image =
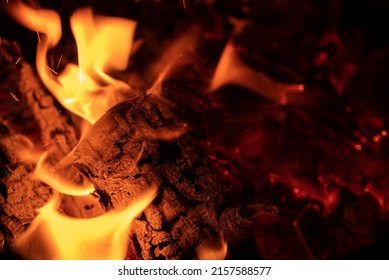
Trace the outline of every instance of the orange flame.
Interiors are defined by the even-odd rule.
[[[235,50],[235,48],[232,43],[228,43],[225,48],[215,71],[214,77],[211,82],[210,91],[214,91],[223,86],[229,84],[235,84],[249,89],[277,103],[284,105],[289,104],[289,99],[291,95],[302,93],[305,87],[301,84],[286,84],[275,81],[263,73],[250,68],[241,60]]]
[[[39,214],[30,225],[20,238],[15,241],[14,246],[14,250],[26,258],[33,259],[124,259],[126,255],[128,240],[129,242],[128,232],[131,222],[150,204],[157,194],[157,188],[153,187],[148,190],[138,201],[126,209],[118,213],[111,212],[104,215],[89,219],[80,219],[68,217],[60,213],[56,210],[59,199],[58,194],[54,195],[51,201],[39,210]]]
[[[45,85],[63,106],[73,113],[93,123],[99,118],[111,107],[123,100],[123,95],[130,89],[128,85],[107,75],[105,72],[126,69],[132,45],[133,36],[136,26],[136,22],[126,19],[98,16],[93,16],[91,8],[78,9],[71,18],[71,27],[77,43],[79,65],[69,64],[63,72],[56,79],[47,64],[47,51],[57,44],[62,34],[60,18],[54,11],[33,9],[20,2],[16,2],[9,6],[8,11],[18,22],[28,28],[44,35],[37,48],[36,63],[39,76]]]
[[[163,55],[157,63],[152,67],[152,76],[157,76],[152,86],[147,90],[152,94],[156,95],[162,98],[161,94],[162,88],[161,89],[162,83],[169,74],[170,72],[180,60],[185,58],[189,53],[193,51],[198,42],[198,35],[192,32],[188,32],[183,34],[178,38],[165,50]]]

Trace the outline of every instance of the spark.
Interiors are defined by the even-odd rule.
[[[51,139],[49,142],[45,143],[47,144],[42,145],[42,148],[44,148],[54,142],[58,142],[58,139],[56,138]]]
[[[58,72],[57,72],[48,66],[47,65],[47,69],[48,69],[55,74],[58,75]]]
[[[182,0],[184,9],[186,9],[186,0]]]
[[[141,147],[141,148],[137,157],[135,160],[135,165],[139,162],[144,152],[145,146],[146,146],[146,142],[144,141],[143,140]]]
[[[14,99],[15,101],[19,102],[20,100],[15,94],[10,91],[11,92],[9,92]]]
[[[19,62],[20,62],[21,58],[20,56],[15,63],[16,66]]]
[[[39,33],[39,31],[36,31],[38,39],[38,42],[41,43],[41,39]]]
[[[8,171],[9,171],[13,174],[15,174],[15,172],[11,169],[8,167],[7,166]]]
[[[15,173],[15,172],[8,167],[7,168],[7,170],[5,170],[4,171],[8,174],[6,175],[11,175],[7,172],[8,169],[9,173],[10,172],[12,177],[15,178],[16,178]]]
[[[62,53],[58,61],[56,68],[58,69],[62,60],[63,56],[63,55]]]

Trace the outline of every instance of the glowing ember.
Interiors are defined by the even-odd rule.
[[[217,239],[219,240],[213,240],[215,239],[208,240],[199,245],[199,246],[196,250],[197,255],[197,259],[202,260],[224,260],[227,254],[227,251],[228,247],[226,242],[221,238]]]
[[[284,84],[273,80],[262,72],[258,72],[244,64],[237,54],[233,45],[229,42],[226,46],[218,64],[210,87],[210,91],[214,91],[223,86],[229,84],[235,84],[249,89],[277,103],[284,105],[290,104],[290,98],[296,94],[301,94],[304,90],[304,86],[301,84]]]

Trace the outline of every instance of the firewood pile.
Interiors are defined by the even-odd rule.
[[[228,259],[320,259],[377,258],[387,255],[389,180],[388,150],[389,136],[387,75],[389,55],[387,33],[368,24],[371,17],[387,22],[382,10],[389,12],[389,6],[377,8],[375,1],[355,4],[359,8],[352,12],[348,1],[272,1],[185,1],[121,1],[89,3],[97,14],[134,19],[139,23],[134,39],[139,41],[126,70],[111,74],[131,88],[120,93],[122,101],[108,110],[83,134],[80,129],[81,120],[63,107],[45,87],[35,69],[36,33],[22,28],[4,13],[0,20],[0,251],[2,258],[25,257],[13,251],[12,245],[27,229],[37,215],[37,210],[51,199],[55,191],[36,176],[37,154],[46,152],[50,163],[54,165],[71,154],[67,170],[72,181],[86,180],[94,185],[95,192],[84,197],[62,194],[58,211],[71,217],[87,219],[124,209],[136,201],[143,192],[153,186],[158,188],[156,199],[131,223],[127,258],[152,259],[199,259],[201,249],[226,241]],[[209,91],[212,78],[227,44],[232,45],[242,61],[258,79],[257,84],[272,81],[268,87],[259,88],[272,93],[274,89],[303,84],[301,95],[284,103],[237,80]],[[76,61],[76,50],[67,19],[81,4],[76,1],[61,1],[54,4],[39,0],[39,6],[59,11],[64,26],[63,39],[47,54],[53,70],[60,73],[67,63]],[[173,59],[167,54],[177,40],[196,37],[192,45]],[[233,72],[236,65],[230,64],[225,72]],[[163,64],[169,64],[168,70],[161,75]]]

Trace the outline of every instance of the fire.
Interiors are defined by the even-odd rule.
[[[110,77],[110,72],[126,70],[130,53],[137,47],[132,43],[137,22],[131,20],[93,15],[91,8],[83,8],[76,11],[70,18],[71,29],[77,45],[78,57],[78,64],[68,64],[62,72],[58,73],[48,66],[47,57],[48,51],[57,45],[62,35],[60,16],[53,11],[41,9],[33,9],[21,2],[17,1],[8,6],[8,11],[13,18],[29,29],[37,32],[39,40],[36,56],[36,66],[40,79],[62,106],[85,121],[80,128],[82,140],[88,129],[111,107],[126,99],[126,95],[131,94],[132,90],[128,84]],[[24,258],[33,259],[122,259],[126,257],[129,239],[128,232],[132,221],[148,207],[156,196],[158,188],[151,186],[147,192],[135,200],[133,204],[118,212],[111,212],[92,218],[83,219],[68,216],[61,212],[60,205],[62,195],[81,196],[90,195],[94,190],[94,186],[73,169],[73,150],[61,160],[53,163],[48,152],[42,153],[36,165],[34,174],[39,180],[48,185],[55,191],[51,200],[39,210],[37,216],[22,235],[13,244],[14,250]],[[151,72],[157,78],[149,90],[158,96],[163,81],[179,60],[196,45],[198,38],[196,34],[188,32],[170,46]],[[222,238],[205,240],[196,250],[198,259],[224,259],[227,253],[227,243]],[[170,140],[178,137],[187,131],[187,126],[183,124],[175,129],[157,129],[150,135],[144,135],[151,139]],[[220,86],[223,82],[216,74],[213,88]]]
[[[124,259],[127,252],[128,236],[128,232],[131,222],[135,218],[150,204],[155,197],[158,189],[155,187],[149,189],[138,201],[126,209],[118,213],[113,212],[90,219],[79,219],[66,216],[58,212],[57,207],[59,200],[58,193],[53,196],[52,200],[39,210],[39,214],[33,221],[25,233],[14,243],[14,249],[24,257],[31,259]]]
[[[128,85],[107,75],[108,71],[124,70],[127,66],[129,56],[132,46],[132,40],[136,25],[134,21],[125,19],[93,16],[91,8],[85,8],[76,11],[70,19],[71,27],[77,44],[78,54],[78,66],[69,64],[64,71],[58,78],[61,85],[65,90],[65,96],[56,96],[64,106],[78,115],[86,119],[92,124],[96,121],[110,108],[123,100],[123,95],[130,89]]]
[[[111,77],[106,73],[126,69],[137,22],[131,20],[93,15],[90,7],[77,10],[70,19],[71,28],[77,44],[78,54],[78,65],[68,64],[62,73],[55,77],[56,72],[49,68],[47,62],[47,51],[58,43],[62,34],[60,16],[51,10],[33,9],[20,2],[14,2],[8,6],[8,11],[13,18],[26,27],[37,32],[39,39],[36,56],[37,71],[42,81],[60,103],[72,113],[87,121],[89,125],[81,124],[81,139],[86,133],[88,128],[94,123],[110,108],[123,100],[125,95],[130,91],[130,87],[125,83]],[[155,199],[158,187],[152,187],[131,205],[120,212],[112,212],[88,219],[70,217],[58,212],[62,194],[76,196],[86,196],[94,191],[94,186],[84,180],[74,180],[82,178],[79,174],[75,174],[72,168],[73,150],[59,162],[51,163],[49,152],[44,152],[37,161],[34,174],[37,178],[51,187],[55,191],[52,199],[43,207],[39,209],[39,213],[20,238],[15,241],[14,246],[15,251],[25,258],[34,259],[125,259],[129,239],[128,232],[131,222]]]
[[[239,57],[232,43],[228,43],[223,52],[214,74],[209,91],[214,91],[227,84],[236,84],[251,90],[279,104],[285,105],[290,104],[290,100],[293,95],[302,93],[305,87],[301,84],[286,84],[275,81],[262,72],[256,71],[245,64]]]
[[[8,11],[19,23],[32,30],[44,34],[37,47],[36,62],[38,74],[45,85],[61,104],[68,110],[93,124],[98,119],[111,107],[122,101],[130,89],[127,84],[111,77],[106,73],[110,71],[123,70],[127,67],[128,58],[132,48],[132,42],[137,22],[131,20],[93,15],[90,7],[77,10],[72,16],[70,20],[72,31],[76,41],[78,50],[78,66],[70,63],[58,77],[54,77],[52,69],[47,64],[47,51],[57,44],[62,34],[60,16],[51,10],[35,10],[18,1],[9,5]]]

